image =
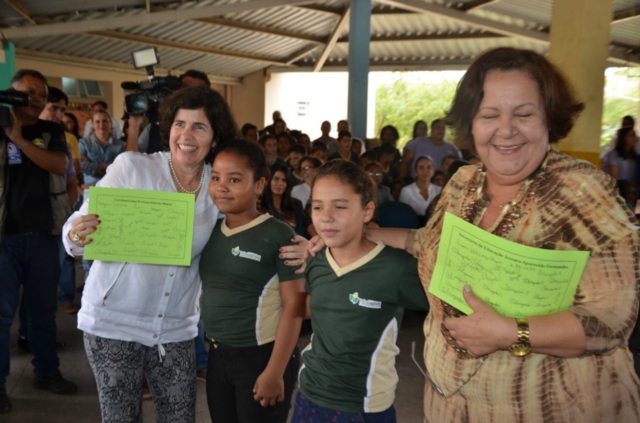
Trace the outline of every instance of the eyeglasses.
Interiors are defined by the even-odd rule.
[[[301,167],[301,171],[305,171],[311,169],[315,169],[315,166],[310,166],[309,165]]]
[[[462,381],[461,383],[455,390],[448,394],[445,394],[421,367],[415,357],[415,349],[416,343],[412,341],[411,352],[411,357],[414,362],[427,381],[440,397],[444,399],[452,396],[459,392],[471,379],[472,377],[476,375],[486,360],[488,356],[486,355],[482,357],[478,366],[473,372],[467,375],[467,379]]]
[[[382,177],[383,175],[383,173],[380,173],[368,172],[369,175],[373,177]]]

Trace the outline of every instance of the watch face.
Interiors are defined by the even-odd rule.
[[[523,357],[529,354],[531,350],[531,347],[527,345],[521,344],[515,344],[511,346],[510,351],[513,355],[519,357]]]

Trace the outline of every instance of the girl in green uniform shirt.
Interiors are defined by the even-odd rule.
[[[203,251],[200,263],[200,273],[203,283],[202,319],[204,323],[207,337],[211,344],[207,375],[207,398],[212,421],[229,423],[286,423],[299,365],[299,356],[296,345],[304,313],[305,303],[304,281],[295,272],[296,268],[288,266],[279,257],[281,247],[293,244],[294,231],[290,226],[266,214],[260,214],[256,208],[256,199],[263,190],[268,173],[265,156],[257,145],[248,141],[235,141],[219,145],[212,167],[209,192],[218,209],[227,216],[222,223],[217,225]]]
[[[395,342],[399,331],[398,322],[404,307],[419,310],[428,310],[427,298],[418,277],[416,260],[404,251],[369,241],[364,236],[364,229],[375,213],[377,189],[371,177],[359,166],[348,161],[338,160],[326,163],[319,169],[312,186],[311,211],[314,226],[327,248],[308,260],[306,275],[307,307],[310,312],[314,333],[310,344],[302,353],[304,365],[300,372],[300,392],[296,399],[292,423],[342,422],[394,423],[396,419],[393,405],[398,378],[395,368],[395,357],[399,352]]]

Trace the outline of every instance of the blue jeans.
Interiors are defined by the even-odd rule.
[[[196,365],[196,370],[200,370],[207,367],[209,354],[205,346],[204,327],[202,320],[200,320],[198,324],[198,336],[194,339],[195,343]]]
[[[61,272],[60,274],[59,283],[60,291],[59,289],[58,302],[61,305],[74,300],[75,294],[75,259],[67,254],[62,241],[61,236],[59,239],[59,255]]]
[[[60,271],[59,260],[58,239],[47,232],[41,231],[28,234],[5,234],[0,249],[0,341],[0,389],[4,388],[10,367],[9,344],[10,330],[19,300],[19,288],[22,283],[27,311],[27,329],[29,345],[34,357],[32,362],[36,376],[47,377],[57,374],[59,367],[59,359],[55,350],[56,336],[55,316],[57,309],[57,290]]]

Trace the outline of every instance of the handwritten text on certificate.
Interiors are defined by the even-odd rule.
[[[523,317],[549,314],[565,310],[571,305],[579,282],[589,256],[589,252],[548,250],[525,246],[509,241],[485,231],[449,213],[446,213],[442,231],[437,260],[430,286],[429,292],[467,314],[473,312],[464,299],[462,292],[464,285],[468,284],[477,296],[494,307],[501,315],[513,317]]]
[[[191,257],[194,217],[195,195],[142,190],[90,187],[89,213],[98,215],[101,222],[96,232],[90,236],[94,241],[85,247],[84,259],[95,260],[190,266]]]

